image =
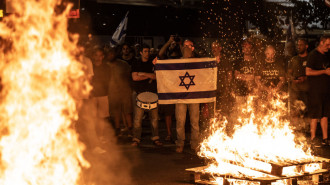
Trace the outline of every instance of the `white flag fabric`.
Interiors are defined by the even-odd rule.
[[[216,98],[216,83],[217,75],[216,58],[189,58],[187,59],[180,59],[158,60],[155,66],[157,84],[158,98],[159,98],[158,103],[160,104],[191,103],[203,103],[214,102]]]
[[[125,39],[127,29],[128,15],[129,12],[127,12],[124,18],[120,23],[113,35],[110,41],[110,46],[113,47],[117,46],[118,45],[123,43]]]

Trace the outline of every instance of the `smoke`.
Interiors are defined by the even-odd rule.
[[[83,183],[88,184],[98,185],[102,185],[106,184],[113,185],[119,184],[124,185],[128,185],[132,184],[130,173],[132,166],[124,155],[120,148],[117,144],[117,140],[115,136],[114,131],[107,119],[99,118],[96,113],[97,107],[93,104],[93,100],[89,99],[84,101],[79,113],[79,119],[76,125],[77,130],[80,136],[80,139],[87,147],[83,154],[86,159],[91,163],[91,167],[83,170],[82,179]],[[97,150],[101,149],[105,151]]]

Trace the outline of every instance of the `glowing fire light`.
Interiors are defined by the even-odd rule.
[[[314,156],[312,156],[310,148],[306,147],[306,143],[305,138],[297,138],[293,132],[288,120],[283,115],[287,114],[285,102],[281,101],[279,96],[269,101],[269,104],[258,104],[258,107],[253,106],[255,101],[255,97],[250,96],[246,106],[241,108],[240,116],[237,118],[238,123],[234,129],[233,133],[228,134],[227,127],[231,126],[225,118],[219,118],[213,121],[210,131],[210,136],[203,141],[200,149],[199,156],[204,157],[211,160],[210,165],[204,170],[212,174],[233,175],[237,177],[248,177],[253,178],[265,177],[270,177],[273,175],[266,175],[271,173],[272,168],[272,164],[283,164],[294,161],[304,162],[308,163],[313,161]],[[284,167],[281,175],[285,176],[302,174],[309,171],[313,168],[314,171],[320,169],[320,166],[310,165],[300,169],[293,167]],[[265,172],[267,173],[260,173],[257,171]]]
[[[60,2],[55,0],[11,0],[15,14],[5,17],[0,24],[0,36],[3,41],[0,47],[0,71],[2,88],[1,93],[0,115],[1,125],[0,149],[1,155],[1,165],[0,184],[5,185],[73,185],[78,183],[82,167],[88,167],[89,163],[83,158],[82,153],[84,147],[78,140],[78,136],[74,130],[72,124],[77,118],[77,109],[76,98],[89,93],[90,87],[86,79],[83,66],[75,57],[79,52],[76,46],[77,36],[68,35],[67,28],[67,16],[70,7],[66,7],[62,14],[58,6]]]

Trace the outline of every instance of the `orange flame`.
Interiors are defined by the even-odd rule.
[[[279,164],[292,161],[307,162],[313,161],[310,148],[305,146],[306,138],[297,138],[293,132],[293,129],[284,115],[287,113],[285,102],[282,101],[282,97],[278,96],[268,102],[261,104],[255,104],[256,98],[250,95],[247,105],[240,108],[241,112],[236,122],[233,133],[228,134],[226,129],[231,126],[226,119],[221,117],[214,120],[210,129],[210,136],[201,143],[200,151],[197,155],[211,160],[210,164],[206,171],[216,174],[234,174],[237,176],[264,177],[266,173],[271,173],[272,168],[272,164]],[[298,169],[286,168],[282,175],[297,174],[302,173]],[[259,173],[256,171],[267,172],[265,173]]]
[[[1,130],[0,146],[1,156],[1,165],[0,184],[7,185],[25,185],[29,184],[38,185],[60,185],[77,184],[81,171],[81,167],[88,167],[89,163],[83,158],[82,153],[84,147],[78,140],[78,136],[74,130],[72,124],[77,118],[77,106],[75,98],[89,93],[90,88],[81,63],[75,57],[79,52],[76,47],[77,35],[68,35],[67,28],[67,15],[70,7],[65,8],[64,12],[56,11],[60,1],[52,0],[41,1],[37,0],[11,0],[15,14],[5,17],[0,24],[0,36],[4,42],[0,46],[0,70],[2,87],[0,108]]]

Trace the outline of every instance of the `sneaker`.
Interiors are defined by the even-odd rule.
[[[136,147],[138,147],[140,143],[136,141],[133,141],[131,144],[131,146]]]
[[[311,147],[315,147],[313,148],[317,147],[320,147],[320,145],[315,138],[312,140],[311,141]]]
[[[132,128],[128,128],[127,137],[133,137],[133,129]]]
[[[115,136],[121,136],[121,129],[119,128],[115,128]]]
[[[165,139],[165,141],[169,142],[172,141],[171,135],[167,135]]]
[[[153,141],[154,146],[159,147],[163,146],[163,143],[159,141],[159,139]]]
[[[323,145],[321,146],[329,146],[329,142],[327,138],[325,139],[323,139],[321,144]]]
[[[183,146],[177,146],[176,149],[176,153],[182,153],[184,148]]]

